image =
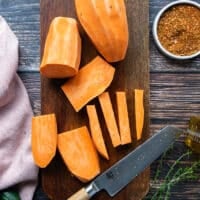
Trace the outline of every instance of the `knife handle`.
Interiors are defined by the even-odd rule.
[[[89,193],[87,193],[85,188],[80,189],[78,192],[77,192],[67,199],[68,200],[89,200],[90,198],[88,194]]]

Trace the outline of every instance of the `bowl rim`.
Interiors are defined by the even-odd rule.
[[[157,14],[154,20],[153,25],[152,31],[153,35],[153,37],[157,45],[161,52],[165,54],[167,56],[171,58],[179,60],[183,60],[190,59],[196,57],[200,55],[200,50],[193,54],[186,56],[182,56],[176,55],[170,52],[166,49],[163,46],[159,40],[157,32],[158,23],[161,17],[164,13],[166,11],[170,8],[177,5],[181,4],[185,4],[192,5],[200,9],[200,4],[194,1],[188,0],[179,0],[172,2],[163,7]]]

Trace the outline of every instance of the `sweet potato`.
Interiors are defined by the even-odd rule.
[[[55,114],[46,114],[48,115],[44,115],[33,117],[32,120],[32,127],[31,142],[32,152],[34,160],[34,161],[39,167],[43,168],[47,166],[55,155],[56,151],[57,143],[57,126]]]
[[[76,111],[77,112],[91,100],[103,92],[110,84],[112,82],[115,71],[115,69],[100,57],[98,56],[95,58],[89,63],[85,66],[80,69],[77,75],[69,80],[61,87],[66,96]]]
[[[128,37],[129,39],[128,27],[125,4],[123,0],[75,0],[76,11],[79,20],[84,29],[97,49],[108,62],[116,62],[121,60],[125,57],[128,45]]]
[[[100,168],[98,156],[97,152],[94,146],[88,130],[86,126],[84,126],[79,128],[61,133],[58,136],[58,148],[61,155],[64,161],[70,172],[80,180],[80,181],[85,182],[89,181],[99,174],[100,172]]]
[[[129,121],[128,110],[126,97],[126,93],[124,92],[116,92],[116,97],[118,116],[118,121],[120,133],[121,143],[122,145],[126,144],[131,143],[132,139],[131,138],[130,124]]]
[[[144,105],[143,103],[144,99],[143,95],[144,97],[144,90],[140,89],[136,89],[134,90],[135,92],[135,114],[136,130],[137,140],[140,140],[142,136],[142,132],[144,124]]]
[[[76,20],[72,18],[61,17],[57,17],[53,19],[53,20],[50,26],[47,37],[45,43],[44,51],[42,61],[40,67],[40,71],[42,75],[51,78],[62,78],[74,76],[78,71],[80,63],[81,51],[81,41]]]
[[[104,92],[98,97],[101,107],[105,120],[109,134],[110,134],[111,141],[113,146],[116,147],[120,145],[121,144],[120,137],[116,121],[112,105],[110,97],[108,92]]]
[[[97,150],[105,159],[109,160],[109,158],[108,154],[104,140],[101,129],[97,113],[95,105],[89,105],[86,107],[87,113],[89,120],[90,129],[93,141],[95,146]]]

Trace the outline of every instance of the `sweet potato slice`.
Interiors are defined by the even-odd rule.
[[[103,92],[110,84],[112,82],[115,70],[114,68],[101,58],[101,57],[98,56],[85,66],[79,70],[78,74],[74,77],[69,80],[61,87],[66,96],[76,111],[77,112],[91,100]]]
[[[120,133],[121,143],[122,145],[126,144],[131,143],[132,139],[131,138],[130,124],[129,122],[128,109],[126,97],[126,93],[124,92],[116,92],[116,98],[118,114],[118,121]]]
[[[93,141],[95,146],[97,150],[105,159],[109,160],[109,158],[108,154],[104,140],[101,129],[97,113],[95,105],[89,105],[86,107],[89,120],[90,129]]]
[[[46,167],[50,162],[55,155],[56,151],[57,143],[57,126],[55,114],[46,114],[48,115],[44,115],[33,117],[32,120],[32,125],[31,144],[33,157],[36,164],[37,165],[42,168]]]
[[[144,105],[143,103],[144,99],[143,95],[144,97],[144,90],[140,89],[136,89],[134,90],[135,92],[135,114],[136,130],[137,140],[140,140],[142,136],[142,132],[144,123]]]
[[[81,181],[84,182],[88,182],[100,173],[100,168],[98,156],[97,152],[94,146],[88,130],[86,126],[84,126],[73,130],[61,133],[58,136],[58,148],[61,155],[66,165],[71,173],[75,176]]]
[[[53,19],[53,20],[50,26],[47,37],[45,43],[44,51],[42,61],[40,67],[40,71],[42,75],[51,78],[62,78],[74,76],[78,71],[80,63],[81,51],[81,39],[79,33],[76,19],[64,17],[57,17]]]
[[[108,92],[104,92],[98,97],[101,107],[105,120],[107,126],[108,132],[109,132],[113,147],[116,147],[120,145],[121,144],[120,137],[116,121],[112,105],[110,97]]]

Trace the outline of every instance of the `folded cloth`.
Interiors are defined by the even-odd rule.
[[[15,35],[9,27],[4,18],[0,16],[0,86],[0,190],[5,189],[12,186],[16,186],[19,190],[20,196],[22,200],[32,200],[37,183],[38,169],[34,163],[31,151],[30,131],[31,125],[31,119],[33,114],[26,90],[22,82],[16,72],[18,64],[18,41]]]

